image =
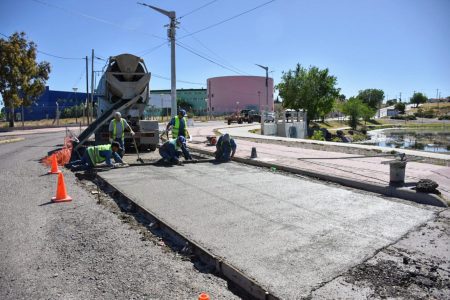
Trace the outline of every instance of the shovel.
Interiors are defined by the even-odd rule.
[[[143,164],[144,162],[142,158],[140,158],[139,150],[138,149],[134,135],[132,135],[133,140],[135,149],[137,154],[137,158],[138,157],[136,161],[138,161],[142,163]]]

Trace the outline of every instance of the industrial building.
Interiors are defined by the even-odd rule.
[[[181,106],[189,112],[193,113],[195,115],[205,115],[207,106],[206,107],[207,89],[177,89],[177,101],[179,106]],[[151,90],[150,95],[150,99],[148,111],[150,115],[157,116],[170,114],[171,102],[171,90]]]
[[[207,81],[207,111],[213,115],[228,114],[243,109],[253,109],[257,111],[266,110],[273,111],[274,107],[273,95],[274,87],[274,83],[273,78],[268,78],[266,87],[266,77],[256,76],[226,76],[220,77],[209,78]]]
[[[25,121],[48,119],[54,119],[58,109],[60,113],[65,109],[85,103],[86,99],[86,93],[70,91],[60,91],[50,90],[49,86],[46,86],[45,90],[33,104],[28,107],[24,107],[23,112]],[[15,109],[15,121],[22,121],[22,110],[20,107]],[[9,109],[5,107],[5,112],[9,114]],[[96,98],[94,97],[94,103]]]

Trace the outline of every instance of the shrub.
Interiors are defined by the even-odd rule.
[[[390,119],[403,120],[415,120],[418,118],[414,115],[398,115],[396,116],[391,116]]]
[[[325,141],[325,138],[322,131],[318,130],[316,130],[311,137],[312,140]]]
[[[444,115],[446,116],[441,116],[437,119],[442,120],[450,120],[450,115]]]
[[[416,113],[414,113],[414,116],[424,118],[434,118],[436,116],[434,110],[432,109],[426,110],[428,111],[423,111],[420,107]]]

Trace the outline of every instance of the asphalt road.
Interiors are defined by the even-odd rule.
[[[196,299],[201,291],[206,291],[215,299],[233,299],[238,298],[229,291],[225,281],[211,274],[199,272],[190,261],[186,261],[168,248],[153,235],[140,233],[138,226],[114,208],[114,202],[104,205],[97,204],[97,198],[87,190],[93,186],[83,186],[72,173],[64,171],[69,195],[73,197],[73,202],[61,204],[49,204],[49,200],[55,194],[56,176],[44,175],[48,169],[37,161],[56,145],[63,142],[63,132],[57,133],[27,135],[23,141],[0,145],[0,299]]]

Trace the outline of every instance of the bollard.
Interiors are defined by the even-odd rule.
[[[404,184],[405,180],[406,161],[396,161],[390,163],[390,183],[393,184]]]
[[[257,158],[257,154],[256,147],[252,147],[251,153],[251,157],[249,158]]]

